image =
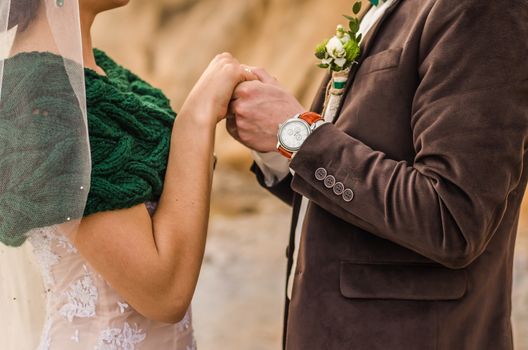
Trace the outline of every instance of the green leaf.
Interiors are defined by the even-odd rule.
[[[354,4],[352,9],[354,14],[357,15],[358,15],[361,10],[362,5],[361,1],[359,1]]]
[[[358,19],[354,19],[349,22],[349,25],[351,32],[355,34],[356,33],[359,31],[360,23]]]
[[[319,64],[318,67],[321,68],[325,69],[329,68],[329,65],[327,64]]]
[[[362,38],[362,33],[361,33],[357,35],[356,38],[356,42],[359,42],[357,43],[361,42]]]
[[[324,59],[326,56],[326,46],[328,42],[328,40],[325,40],[316,47],[315,52],[315,56],[319,59]]]
[[[338,72],[344,69],[340,67],[335,64],[333,64],[331,68],[332,71]]]
[[[354,21],[356,18],[351,16],[345,15],[343,15],[343,17],[350,21]]]
[[[344,47],[346,54],[347,61],[352,62],[356,60],[359,57],[360,53],[360,48],[356,41],[351,40],[344,45]]]
[[[316,50],[315,55],[318,59],[324,59],[325,57],[325,53],[317,52]]]

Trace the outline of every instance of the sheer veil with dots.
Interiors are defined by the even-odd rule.
[[[41,279],[35,270],[30,244],[26,241],[33,235],[38,235],[43,227],[56,226],[56,231],[68,237],[75,233],[83,214],[89,189],[91,164],[88,138],[83,60],[78,0],[0,0],[0,315],[0,328],[3,332],[0,338],[0,349],[35,349],[42,324],[44,292]]]

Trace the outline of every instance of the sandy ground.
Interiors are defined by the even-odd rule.
[[[289,208],[273,198],[257,186],[251,175],[243,176],[239,171],[219,170],[214,189],[213,211],[206,257],[193,307],[197,340],[201,350],[280,350],[282,328],[284,279],[286,259],[284,253],[288,237],[290,213]],[[519,237],[515,271],[516,285],[514,296],[514,319],[517,350],[528,350],[528,223],[522,223],[522,233]]]

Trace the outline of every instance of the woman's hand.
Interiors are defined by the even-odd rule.
[[[231,98],[235,89],[241,82],[259,79],[251,70],[243,66],[229,53],[223,53],[216,56],[211,62],[191,91],[181,110],[200,118],[204,118],[204,121],[216,123],[225,118]]]

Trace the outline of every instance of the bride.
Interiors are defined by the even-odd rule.
[[[229,54],[221,54],[212,61],[187,98],[177,118],[164,94],[115,62],[102,51],[92,49],[90,28],[97,14],[127,4],[126,0],[0,0],[1,62],[0,138],[0,242],[19,253],[29,246],[41,274],[47,301],[46,315],[38,349],[195,349],[191,322],[190,305],[201,266],[206,238],[212,177],[215,126],[225,116],[234,88],[242,81],[256,79],[251,70],[243,67]],[[13,276],[24,270],[15,260],[7,261],[2,257],[2,272],[9,263]],[[28,286],[22,285],[22,294],[30,293]],[[31,334],[16,334],[20,338],[32,338]],[[24,302],[12,297],[11,304]],[[29,309],[29,318],[38,311]],[[11,316],[2,312],[4,320]]]

